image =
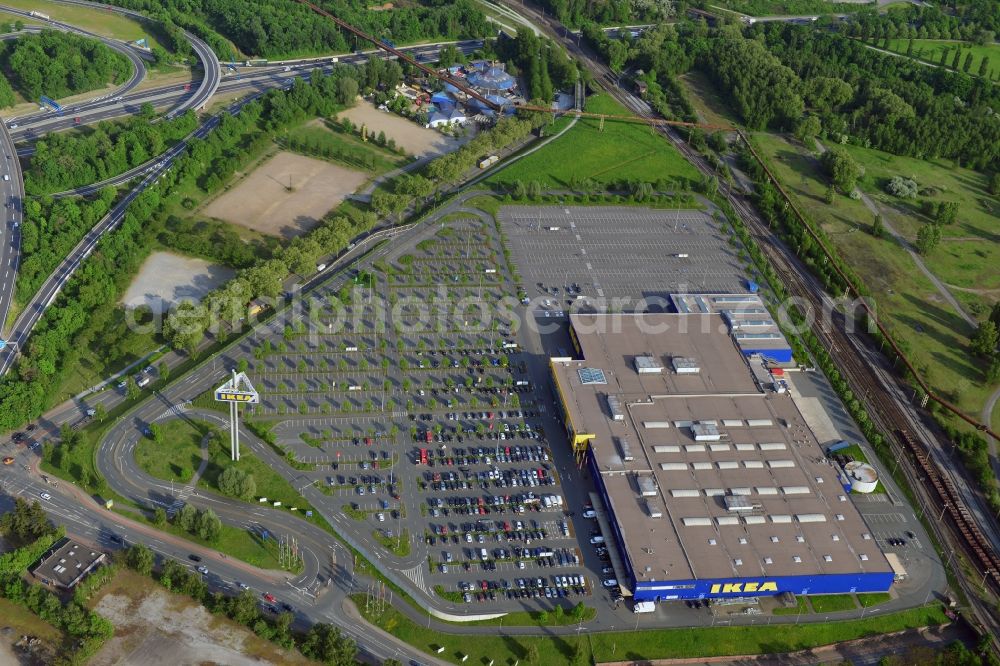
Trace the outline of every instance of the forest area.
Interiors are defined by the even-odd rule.
[[[14,104],[14,89],[27,100],[36,101],[43,95],[56,99],[87,91],[103,88],[108,84],[121,84],[132,75],[132,64],[122,55],[113,51],[98,40],[53,30],[44,30],[36,34],[25,34],[14,40],[0,42],[0,68],[4,81],[0,83],[0,106],[6,107]]]
[[[312,12],[308,7],[284,0],[111,0],[111,4],[142,12],[165,23],[169,34],[178,35],[178,27],[189,30],[206,41],[221,59],[228,60],[240,54],[266,58],[281,58],[350,51],[368,46],[349,38],[328,19]],[[493,34],[493,29],[472,0],[429,0],[407,3],[388,11],[368,11],[370,3],[359,0],[327,0],[317,3],[332,13],[377,37],[401,44],[433,39],[443,40],[481,38]],[[189,50],[175,43],[179,50]],[[233,46],[240,52],[233,53]]]
[[[501,33],[491,45],[497,58],[506,62],[508,66],[507,71],[514,76],[521,76],[524,80],[524,94],[528,99],[552,102],[555,94],[558,90],[571,91],[578,77],[577,65],[569,59],[565,51],[546,38],[538,38],[531,30],[519,29],[514,38]]]
[[[101,181],[120,174],[161,154],[178,141],[197,128],[198,120],[194,112],[190,111],[176,118],[153,123],[156,113],[148,102],[140,110],[139,114],[120,121],[105,121],[77,132],[52,132],[36,142],[36,149],[30,160],[30,166],[24,171],[25,191],[29,194],[39,195],[59,192]]]

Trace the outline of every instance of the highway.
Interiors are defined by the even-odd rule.
[[[0,194],[3,199],[4,211],[3,218],[0,222],[0,340],[6,340],[6,323],[14,296],[14,286],[20,259],[20,225],[22,221],[22,207],[24,192],[20,163],[14,152],[14,142],[7,129],[6,124],[0,121],[0,149],[3,153],[0,169]],[[6,345],[0,352],[10,353],[10,346]]]

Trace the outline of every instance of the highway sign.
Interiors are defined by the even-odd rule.
[[[231,402],[255,404],[259,404],[259,396],[255,393],[237,392],[222,390],[215,390],[215,400],[223,402]]]

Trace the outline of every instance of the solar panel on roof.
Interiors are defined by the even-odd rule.
[[[602,384],[606,384],[607,382],[603,370],[595,368],[579,368],[578,373],[581,383],[585,385]]]

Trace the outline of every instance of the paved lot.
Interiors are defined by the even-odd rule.
[[[500,220],[507,235],[513,261],[520,269],[529,297],[550,296],[555,310],[567,305],[581,295],[588,299],[649,299],[653,305],[673,292],[742,292],[744,269],[735,251],[707,213],[694,210],[661,210],[615,207],[506,206],[500,210]],[[579,294],[567,294],[566,287],[580,286]]]

